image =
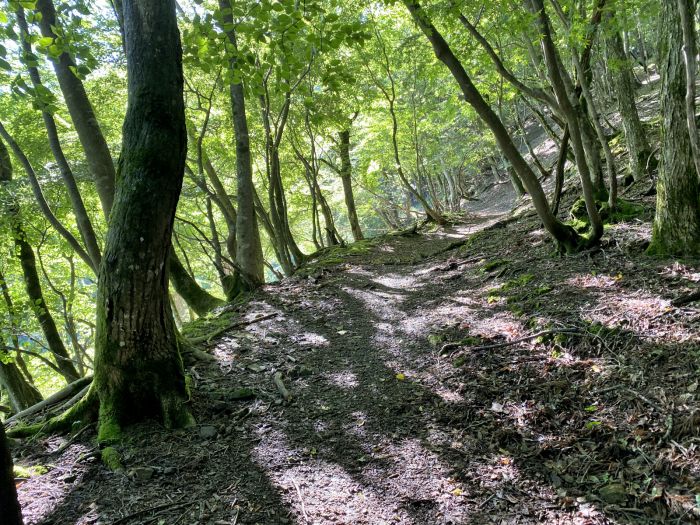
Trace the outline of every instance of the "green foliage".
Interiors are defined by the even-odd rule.
[[[464,199],[493,181],[491,166],[504,167],[493,137],[464,100],[458,88],[400,2],[370,4],[340,0],[235,0],[222,4],[215,0],[180,3],[179,21],[183,50],[186,108],[190,136],[186,176],[175,222],[174,248],[201,288],[223,298],[223,285],[236,263],[225,242],[233,228],[219,201],[228,200],[235,209],[237,163],[229,95],[230,84],[243,84],[260,216],[270,212],[270,151],[262,114],[268,115],[279,141],[280,172],[289,227],[302,252],[313,254],[298,272],[303,275],[372,254],[378,240],[329,247],[323,237],[324,224],[309,172],[326,200],[338,233],[346,242],[352,239],[339,167],[338,132],[349,130],[353,188],[360,224],[367,238],[404,228],[422,218],[425,212],[399,181],[390,141],[393,126],[385,93],[393,82],[399,156],[408,180],[431,205],[458,220],[464,209]],[[58,19],[51,36],[44,36],[39,27],[42,18],[33,1],[11,0],[0,11],[0,119],[32,162],[47,202],[59,221],[79,240],[76,216],[48,142],[41,111],[53,115],[63,150],[74,175],[101,247],[108,231],[88,164],[51,63],[64,52],[76,63],[70,69],[83,84],[115,161],[119,158],[127,94],[126,71],[120,32],[113,13],[83,0],[56,3]],[[6,346],[17,344],[39,389],[46,395],[62,386],[63,381],[41,359],[51,359],[34,313],[40,309],[52,312],[70,352],[81,357],[86,374],[92,365],[95,330],[96,277],[49,224],[38,207],[18,159],[13,157],[14,181],[0,186],[0,265],[13,308],[0,297],[0,331]],[[429,13],[451,44],[485,98],[509,125],[518,91],[500,77],[487,53],[470,38],[459,22],[459,12],[475,22],[509,70],[528,83],[542,88],[543,64],[533,64],[529,45],[539,46],[534,17],[517,3],[501,0],[486,3],[462,2],[428,4]],[[45,304],[31,304],[26,294],[6,205],[16,202],[39,265]],[[580,50],[590,39],[586,15],[562,3],[571,24],[566,29],[555,15],[552,19],[564,63],[570,64],[571,50]],[[198,319],[175,292],[171,297],[185,336],[199,337],[233,322],[230,312]],[[619,17],[617,24],[628,31],[640,26],[648,38],[654,35],[658,4],[652,0],[626,0],[617,6],[636,17]],[[491,301],[506,295],[512,309],[522,302],[516,292],[531,283],[527,273],[492,291]],[[271,234],[261,226],[268,281],[277,279],[281,269]],[[16,13],[21,5],[29,25],[30,53],[21,53]],[[621,201],[607,222],[631,221],[640,211],[634,204]],[[508,259],[484,262],[484,274],[510,269]],[[43,86],[34,87],[26,66],[38,67]],[[117,430],[106,419],[99,432],[109,441]],[[224,193],[213,187],[208,168],[217,174]],[[575,227],[587,230],[585,214],[576,214]],[[475,240],[488,233],[475,235],[459,252],[469,253]],[[529,292],[531,300],[548,292],[543,288]],[[605,18],[601,31],[617,29]],[[4,361],[17,359],[15,352],[1,354]]]

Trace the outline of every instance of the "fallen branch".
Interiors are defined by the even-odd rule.
[[[279,392],[286,402],[290,402],[292,400],[292,396],[285,386],[282,380],[282,372],[276,372],[273,376],[273,380]]]
[[[541,337],[558,334],[576,335],[580,336],[589,335],[593,335],[573,329],[553,329],[538,332],[534,334],[510,341],[482,346],[472,347],[470,351],[478,351],[501,348],[518,344],[527,341]],[[464,341],[459,341],[457,342],[447,343],[443,345],[439,354],[443,355],[448,351],[464,345]]]
[[[58,412],[62,412],[69,409],[80,401],[87,393],[90,387],[90,383],[81,390],[70,399],[59,407],[51,410],[52,413]]]
[[[92,376],[86,376],[66,386],[66,387],[42,401],[22,411],[7,419],[4,423],[6,427],[11,423],[25,417],[33,415],[47,407],[54,405],[73,395],[79,391],[82,398],[84,388],[90,384],[92,380]]]
[[[181,508],[185,506],[189,505],[194,502],[190,500],[185,502],[177,501],[141,510],[128,515],[121,518],[111,523],[111,525],[118,525],[126,522],[132,519],[143,515],[148,513],[161,511],[167,509],[171,509]]]
[[[700,290],[694,292],[677,298],[672,300],[671,303],[672,306],[677,307],[683,306],[692,302],[700,300]]]
[[[252,324],[278,316],[278,313],[273,313],[261,316],[251,320],[238,322],[216,330],[209,334],[203,336],[192,338],[188,338],[188,342],[193,344],[208,343],[215,337],[231,330],[248,326]]]

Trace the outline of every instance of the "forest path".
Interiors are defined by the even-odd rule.
[[[697,362],[689,349],[698,344],[699,311],[685,310],[670,317],[663,261],[641,263],[624,255],[635,248],[641,225],[625,226],[616,238],[625,249],[608,256],[555,259],[542,231],[526,221],[478,235],[503,216],[473,213],[468,223],[448,229],[405,236],[387,236],[326,254],[292,278],[264,287],[250,300],[197,327],[203,333],[244,320],[252,323],[215,339],[208,349],[215,359],[190,366],[197,428],[171,432],[149,425],[136,426],[120,449],[126,471],[116,474],[83,455],[93,447],[87,434],[56,458],[49,473],[26,481],[19,489],[28,524],[92,524],[429,525],[507,523],[688,523],[694,521],[694,495],[700,486],[692,442],[698,403],[691,382],[697,387]],[[518,341],[544,327],[580,330],[580,334]],[[277,371],[293,398],[284,403],[272,380]],[[57,449],[66,438],[53,437],[36,444],[39,450]],[[671,430],[660,415],[682,406]],[[675,267],[676,275],[692,281],[698,269]],[[590,324],[597,318],[622,327],[616,331]],[[443,344],[462,340],[463,344],[441,354]],[[673,296],[685,282],[675,279]],[[680,442],[686,456],[672,446]],[[471,237],[465,247],[454,244]]]

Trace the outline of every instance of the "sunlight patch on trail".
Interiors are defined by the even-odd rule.
[[[253,451],[256,461],[264,470],[273,484],[279,489],[284,500],[302,522],[318,525],[328,525],[342,523],[385,525],[399,522],[408,525],[415,525],[415,521],[403,511],[394,508],[393,499],[383,494],[370,484],[357,479],[340,465],[318,458],[306,459],[300,464],[304,451],[291,447],[283,433],[279,431],[266,429],[259,432],[260,442]]]
[[[326,374],[326,377],[330,384],[343,389],[351,389],[359,386],[359,382],[356,374],[350,371],[343,371],[339,372],[330,374]]]
[[[372,279],[372,281],[389,288],[400,290],[416,290],[426,285],[424,283],[419,283],[413,278],[409,276],[396,274],[386,274]]]

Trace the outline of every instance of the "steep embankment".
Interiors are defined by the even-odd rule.
[[[137,427],[121,448],[126,472],[109,472],[91,454],[91,435],[84,434],[57,457],[49,454],[67,438],[55,437],[34,443],[26,462],[50,464],[50,471],[19,486],[27,523],[302,524],[389,524],[424,525],[476,523],[649,523],[698,521],[700,484],[698,373],[698,308],[671,306],[670,299],[683,294],[700,280],[698,265],[645,258],[642,251],[649,234],[649,215],[610,228],[601,251],[557,259],[545,234],[532,219],[493,228],[496,217],[475,214],[468,225],[407,236],[390,236],[326,253],[293,278],[266,287],[247,302],[232,306],[217,318],[190,328],[190,335],[208,333],[228,324],[240,326],[206,345],[212,359],[190,366],[198,428],[171,433],[152,426]],[[292,397],[285,402],[273,379],[276,373]]]

